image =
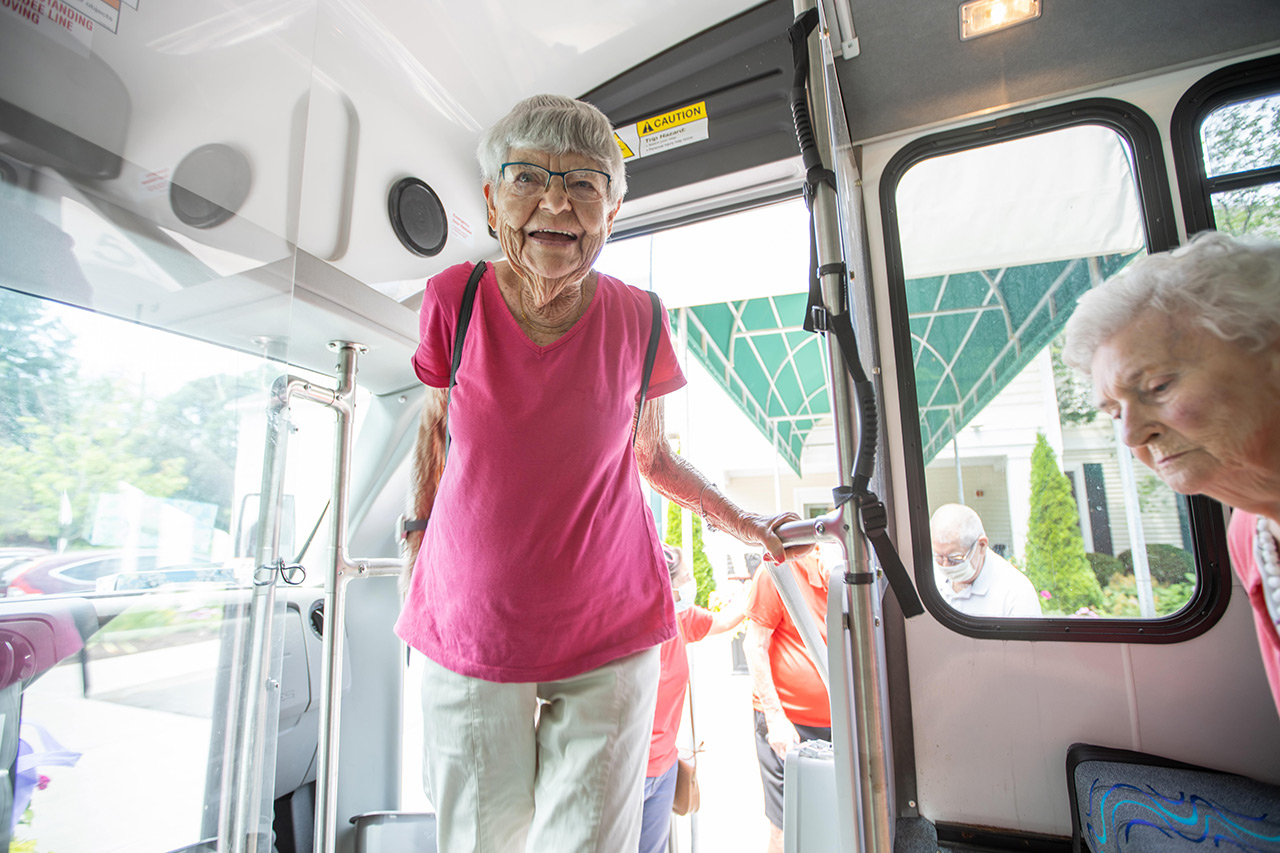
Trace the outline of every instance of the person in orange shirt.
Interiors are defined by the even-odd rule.
[[[807,740],[831,740],[830,700],[819,673],[805,651],[804,642],[784,606],[769,571],[763,567],[756,574],[746,605],[748,622],[743,649],[752,678],[756,746],[765,798],[765,812],[771,824],[768,853],[783,853],[783,776],[785,755],[791,747]],[[789,561],[802,598],[812,613],[825,641],[828,578],[816,551]]]
[[[660,853],[667,850],[676,780],[677,738],[690,674],[685,645],[735,628],[743,619],[745,601],[741,596],[717,612],[694,605],[698,585],[680,549],[663,545],[675,600],[677,636],[659,646],[661,666],[654,725],[644,786],[644,800],[639,851],[643,853]]]

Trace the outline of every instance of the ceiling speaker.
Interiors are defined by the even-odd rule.
[[[448,229],[446,212],[440,200],[433,190],[422,180],[414,177],[408,177],[400,180],[392,187],[388,197],[388,212],[393,229],[402,244],[410,251],[419,256],[428,257],[436,255],[443,249],[448,237]]]
[[[170,206],[179,220],[192,227],[206,229],[221,224],[234,216],[247,197],[251,181],[250,165],[245,156],[237,150],[225,144],[213,143],[198,147],[185,156],[175,169],[170,182]]]

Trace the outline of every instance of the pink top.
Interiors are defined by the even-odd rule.
[[[1262,660],[1278,711],[1280,711],[1280,636],[1268,612],[1262,581],[1255,559],[1254,550],[1257,516],[1240,510],[1234,510],[1229,523],[1228,543],[1231,562],[1248,596],[1253,612]]]
[[[661,667],[654,726],[652,734],[646,777],[657,777],[668,771],[677,759],[676,740],[681,721],[686,689],[689,679],[689,668],[686,652],[686,643],[700,641],[709,633],[714,617],[713,612],[694,605],[676,614],[678,625],[677,635],[661,645]]]
[[[449,409],[450,450],[403,610],[394,628],[399,638],[455,673],[497,682],[535,682],[569,678],[662,642],[674,635],[674,610],[668,572],[650,509],[645,501],[631,443],[631,428],[653,313],[647,293],[600,273],[596,292],[582,318],[562,337],[544,348],[530,341],[505,305],[492,267],[482,276]],[[447,388],[458,308],[472,264],[451,267],[428,281],[420,314],[421,343],[412,360],[417,374],[429,386]],[[647,399],[664,395],[686,384],[672,348],[664,310],[663,327]]]

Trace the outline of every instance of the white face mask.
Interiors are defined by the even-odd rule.
[[[693,605],[697,594],[697,587],[696,580],[690,580],[690,581],[675,588],[675,608],[676,612],[680,612]]]
[[[955,584],[964,584],[973,580],[976,576],[978,570],[973,564],[974,553],[977,548],[977,542],[975,542],[966,554],[965,559],[953,565],[943,565],[934,560],[935,569],[939,572],[948,580]]]
[[[954,583],[961,584],[971,581],[977,575],[977,569],[973,566],[971,558],[951,566],[943,566],[935,563],[935,568],[940,572],[950,581]]]

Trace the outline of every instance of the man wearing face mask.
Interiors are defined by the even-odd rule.
[[[980,518],[972,508],[957,504],[945,504],[937,509],[931,519],[931,536],[935,577],[939,590],[948,604],[957,611],[973,616],[1028,618],[1041,616],[1038,596],[1033,585],[1023,573],[988,547],[988,540]]]
[[[660,675],[654,724],[644,787],[644,799],[639,853],[660,853],[668,849],[668,838],[676,784],[677,734],[680,726],[689,674],[686,644],[734,629],[743,619],[746,596],[739,596],[720,611],[711,611],[694,604],[697,592],[696,580],[680,549],[663,544],[663,549],[670,575],[676,613],[677,635],[660,646]]]

